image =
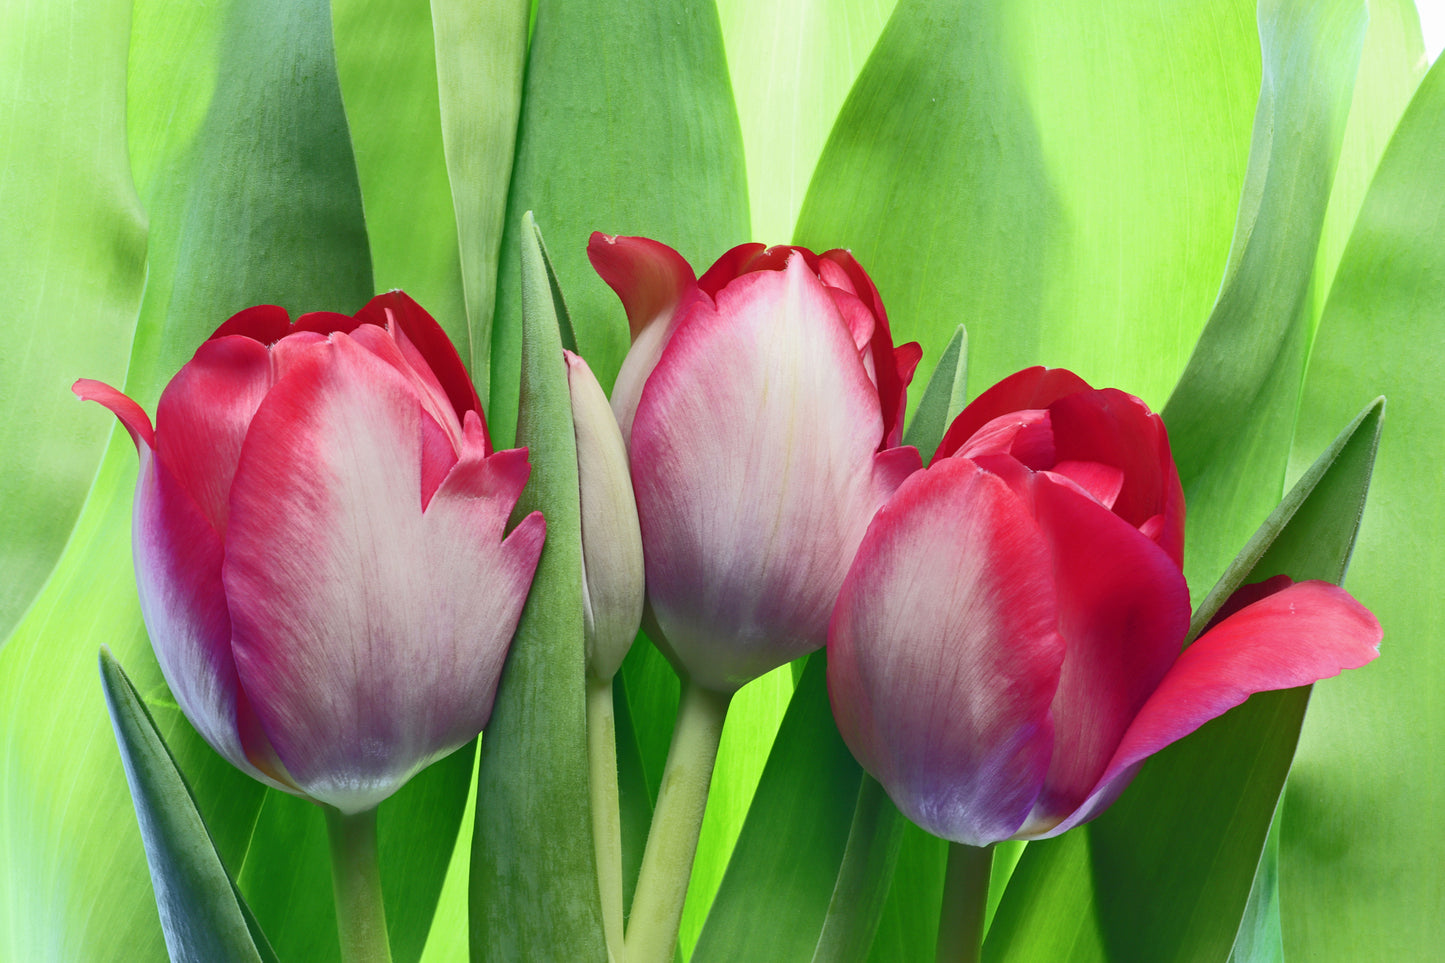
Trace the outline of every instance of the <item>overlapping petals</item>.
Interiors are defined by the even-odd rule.
[[[81,381],[76,393],[106,405],[128,426],[142,458],[134,514],[135,557],[142,607],[160,664],[180,706],[210,744],[256,778],[352,812],[372,807],[423,766],[474,737],[489,715],[498,675],[541,549],[545,523],[535,512],[504,537],[504,526],[530,471],[524,450],[491,453],[475,390],[440,327],[406,295],[397,292],[377,297],[356,315],[304,314],[293,326],[281,308],[266,306],[244,310],[221,326],[161,395],[154,431],[139,406],[107,386]]]
[[[1370,662],[1382,637],[1378,622],[1342,589],[1317,582],[1250,588],[1233,610],[1181,655],[1190,617],[1189,595],[1182,575],[1183,499],[1162,423],[1139,399],[1114,390],[1094,390],[1068,371],[1023,371],[982,394],[950,427],[930,468],[906,481],[872,523],[840,594],[830,627],[829,691],[843,738],[909,817],[939,836],[974,845],[1056,834],[1098,814],[1126,786],[1142,760],[1257,692],[1306,684]]]

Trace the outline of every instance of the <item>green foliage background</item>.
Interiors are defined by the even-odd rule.
[[[1199,600],[1293,482],[1377,394],[1389,398],[1373,481],[1346,585],[1381,617],[1386,639],[1377,663],[1324,684],[1258,745],[1277,773],[1239,797],[1253,850],[1210,835],[1202,852],[1230,867],[1204,896],[1168,879],[1139,893],[1137,941],[1119,940],[1110,876],[1133,839],[1123,815],[1055,841],[1012,850],[994,870],[999,922],[1031,933],[995,959],[1237,959],[1426,960],[1445,943],[1445,843],[1430,817],[1445,811],[1444,632],[1440,383],[1445,361],[1445,73],[1426,70],[1416,11],[1408,0],[1111,1],[630,0],[223,0],[200,6],[149,0],[20,0],[0,6],[0,269],[13,293],[0,385],[0,813],[0,961],[164,959],[165,950],[136,821],[95,665],[102,644],[125,666],[188,782],[225,866],[282,960],[336,958],[321,813],[232,772],[193,732],[166,691],[139,620],[128,548],[135,456],[106,413],[69,395],[77,376],[120,384],[150,410],[165,382],[216,324],[249,303],[355,312],[374,291],[403,286],[434,313],[470,360],[498,440],[513,436],[520,385],[523,211],[535,211],[583,352],[606,387],[627,348],[622,309],[584,260],[589,232],[650,234],[676,247],[698,268],[745,239],[850,247],[879,284],[899,340],[918,339],[926,351],[912,401],[960,323],[966,326],[969,396],[1016,368],[1043,362],[1134,392],[1167,415],[1189,491],[1189,582]],[[726,947],[738,926],[821,927],[840,860],[863,859],[859,775],[822,719],[819,689],[800,666],[761,679],[733,700],[683,926],[683,953]],[[381,809],[383,875],[397,960],[466,958],[475,752],[466,748],[419,778]],[[678,692],[669,668],[643,640],[626,663],[618,690],[625,825],[639,825],[655,794]],[[928,960],[942,871],[942,848],[884,815],[872,827],[897,868],[884,892],[873,960]],[[1135,818],[1161,813],[1133,845],[1187,853],[1197,825],[1161,814],[1187,790],[1161,761],[1118,807]],[[1169,933],[1149,922],[1227,903],[1241,913],[1247,895],[1256,930],[1233,942],[1234,921]],[[1231,715],[1183,751],[1217,763],[1251,736]],[[748,908],[752,895],[785,883],[822,897]],[[785,758],[763,771],[800,677]],[[797,856],[798,879],[779,881],[763,870],[779,851]],[[1278,782],[1299,739],[1279,811]]]

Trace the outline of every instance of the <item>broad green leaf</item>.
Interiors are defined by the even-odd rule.
[[[765,946],[770,960],[811,962],[823,928],[850,833],[853,807],[847,804],[857,797],[862,773],[837,731],[827,699],[825,657],[811,657],[789,705],[731,857],[691,958],[699,963],[742,959]],[[786,858],[780,858],[779,840],[786,840]]]
[[[926,962],[934,958],[947,856],[947,844],[905,820],[900,848],[884,910],[868,959],[872,963],[891,963],[902,960]]]
[[[7,414],[0,436],[0,504],[0,649],[56,564],[93,479],[109,433],[109,424],[68,397],[69,386],[80,374],[116,382],[123,377],[144,275],[145,219],[131,185],[125,140],[124,110],[130,3],[101,0],[70,4],[34,0],[0,5],[0,131],[0,274],[11,288],[8,345],[0,385],[0,405]]]
[[[741,137],[730,91],[717,14],[713,3],[636,3],[631,0],[538,0],[530,50],[498,283],[489,413],[499,445],[511,438],[518,396],[516,376],[520,347],[518,250],[524,238],[517,230],[522,212],[532,210],[550,240],[550,254],[574,317],[579,348],[604,388],[609,390],[630,341],[621,304],[590,267],[585,250],[591,231],[651,236],[678,249],[695,267],[704,268],[729,247],[749,239]]]
[[[1309,291],[1367,24],[1364,0],[1262,0],[1258,16],[1265,64],[1248,171],[1228,266],[1208,325],[1163,413],[1189,508],[1185,573],[1196,587],[1213,583],[1238,546],[1269,512],[1282,491],[1298,401],[1299,387],[1310,338]]]
[[[1230,963],[1283,963],[1283,944],[1278,886],[1279,846],[1278,842],[1282,807],[1277,807],[1255,878],[1251,887],[1244,914],[1229,957]]]
[[[457,227],[443,144],[431,6],[428,0],[331,0],[338,73],[363,202],[375,286],[380,290],[402,288],[441,324],[465,360],[472,355],[463,289]]]
[[[815,248],[849,246],[878,284],[897,337],[922,342],[925,377],[959,323],[968,326],[970,379],[976,393],[1010,372],[1035,364],[1070,367],[1095,384],[1120,386],[1158,406],[1181,372],[1218,289],[1243,176],[1260,65],[1252,2],[1159,4],[1146,0],[929,3],[901,0],[844,105],[813,177],[798,223],[797,241]]]
[[[916,410],[905,431],[903,443],[918,448],[925,464],[931,460],[949,425],[965,405],[967,386],[967,334],[961,324],[945,347],[922,394]]]
[[[839,109],[897,0],[805,0],[783,4],[761,0],[718,0],[718,10],[746,153],[753,239],[776,245],[790,240],[808,183]]]
[[[1261,693],[1152,757],[1118,801],[1098,819],[1057,839],[1028,844],[984,944],[986,961],[1051,959],[1115,961],[1227,960],[1239,932],[1269,830],[1294,753],[1311,687]],[[1298,579],[1340,580],[1348,563],[1379,437],[1382,407],[1376,402],[1349,425],[1266,522],[1227,578],[1254,582],[1284,572]]]
[[[1445,577],[1439,441],[1445,431],[1439,388],[1445,373],[1445,299],[1441,298],[1445,259],[1445,70],[1437,62],[1416,92],[1379,164],[1338,269],[1310,360],[1295,445],[1297,457],[1328,437],[1329,427],[1378,393],[1389,397],[1391,422],[1382,444],[1346,587],[1378,615],[1386,633],[1377,662],[1319,690],[1305,728],[1282,814],[1280,884],[1286,959],[1429,959],[1445,941],[1445,919],[1436,909],[1445,902],[1445,844],[1429,827],[1429,814],[1445,811],[1445,780],[1439,776],[1445,709],[1437,694],[1445,688],[1445,610],[1438,587]]]
[[[871,949],[884,911],[886,897],[901,849],[906,823],[880,784],[865,773],[861,779],[846,847],[826,917],[812,958],[814,962],[866,960]]]
[[[470,370],[485,401],[488,391],[497,270],[512,171],[526,55],[530,0],[431,0],[442,135],[457,232],[469,332]],[[511,436],[515,419],[516,378],[514,369],[505,377],[512,391],[503,440]],[[489,422],[496,425],[496,410],[488,405]]]
[[[171,960],[223,963],[275,961],[274,953],[252,919],[220,858],[188,788],[142,700],[120,666],[106,649],[101,649],[100,672],[108,708],[140,825]]]
[[[535,223],[530,215],[523,217],[521,400],[517,442],[528,447],[532,475],[513,515],[516,519],[540,509],[547,521],[546,543],[507,659],[480,753],[470,881],[470,940],[472,960],[606,960],[589,803],[585,718],[580,504],[570,398],[555,301]]]

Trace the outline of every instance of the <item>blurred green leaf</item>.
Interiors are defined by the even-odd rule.
[[[375,286],[379,290],[402,288],[441,324],[465,360],[471,358],[470,337],[463,290],[457,228],[443,143],[431,6],[428,0],[331,0],[338,76],[361,190]]]
[[[849,837],[853,811],[862,773],[838,734],[827,699],[825,656],[813,656],[793,694],[748,813],[691,958],[696,962],[740,960],[764,946],[773,961],[811,961],[823,929]],[[787,840],[787,858],[780,858],[779,840]],[[875,881],[880,890],[886,889],[887,875]]]
[[[1161,5],[1148,0],[931,3],[901,0],[844,105],[815,172],[798,222],[797,241],[816,248],[849,246],[877,283],[899,340],[918,339],[924,348],[924,378],[960,322],[969,328],[969,377],[977,392],[1017,369],[1038,363],[1071,368],[1095,384],[1117,385],[1158,406],[1182,370],[1218,288],[1243,177],[1261,65],[1251,1]]]
[[[1378,615],[1385,631],[1380,660],[1319,690],[1305,726],[1281,821],[1280,887],[1286,959],[1429,959],[1444,945],[1445,844],[1432,832],[1428,815],[1445,810],[1445,781],[1438,772],[1445,710],[1437,694],[1445,688],[1445,611],[1438,588],[1445,575],[1445,511],[1441,501],[1440,441],[1445,424],[1439,389],[1445,370],[1445,180],[1445,70],[1437,62],[1416,92],[1377,168],[1335,277],[1310,360],[1295,445],[1297,457],[1327,437],[1328,427],[1378,393],[1388,395],[1392,418],[1381,448],[1346,587]]]
[[[550,240],[550,255],[574,318],[579,348],[604,388],[609,390],[630,341],[621,303],[593,271],[584,252],[591,232],[646,235],[675,247],[695,266],[704,267],[728,248],[749,239],[742,147],[714,3],[636,3],[629,0],[538,0],[498,279],[489,413],[499,445],[511,438],[518,396],[516,376],[520,347],[518,250],[524,238],[516,231],[523,211],[532,210]]]
[[[117,383],[123,376],[144,276],[145,218],[132,187],[126,149],[124,114],[130,3],[107,0],[57,4],[38,2],[0,4],[0,131],[0,272],[10,287],[9,345],[0,382],[0,405],[7,414],[0,436],[0,504],[0,648],[34,598],[59,558],[97,469],[111,426],[69,395],[69,386],[81,375]]]
[[[985,945],[985,960],[1196,961],[1227,960],[1240,930],[1267,836],[1293,755],[1311,687],[1261,693],[1152,757],[1117,802],[1098,819],[1057,839],[1029,843],[1005,894]],[[1350,423],[1263,526],[1226,579],[1253,582],[1284,572],[1298,579],[1341,579],[1349,558],[1379,439],[1382,408],[1377,402]]]
[[[774,245],[788,242],[792,234],[808,183],[838,111],[894,7],[896,0],[799,0],[784,4],[760,0],[719,0],[718,9],[746,155],[753,239]]]
[[[470,890],[471,960],[606,960],[589,803],[584,687],[583,598],[579,491],[570,397],[554,297],[537,228],[530,214],[522,219],[521,267],[523,327],[518,443],[528,446],[532,475],[514,512],[514,520],[540,509],[547,521],[546,543],[507,660],[480,754]]]
[[[1265,65],[1248,171],[1229,261],[1211,319],[1163,413],[1189,509],[1185,574],[1196,588],[1212,584],[1240,544],[1270,511],[1283,489],[1302,373],[1310,342],[1309,290],[1358,68],[1367,19],[1364,0],[1262,0],[1258,16]]]
[[[442,136],[459,245],[469,333],[470,370],[484,402],[488,394],[497,275],[512,172],[526,56],[530,0],[431,0]],[[516,356],[505,377],[512,393],[503,419],[503,441],[512,436],[516,415]],[[493,427],[499,422],[494,406],[487,405],[488,419]],[[517,208],[511,217],[519,219],[523,208]]]
[[[108,708],[139,821],[171,959],[212,963],[275,961],[274,953],[252,918],[219,857],[184,780],[133,685],[107,649],[101,649],[100,672]]]

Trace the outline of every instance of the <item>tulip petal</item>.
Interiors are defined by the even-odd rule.
[[[1036,366],[1015,373],[986,390],[963,410],[950,425],[934,457],[934,461],[947,457],[960,450],[976,431],[995,418],[1030,409],[1045,409],[1059,399],[1076,392],[1093,390],[1085,381],[1066,369],[1052,369]]]
[[[120,391],[104,383],[91,379],[78,379],[72,387],[72,391],[83,400],[95,401],[110,410],[118,419],[130,435],[138,450],[154,448],[155,442],[153,426],[149,417],[141,406]]]
[[[1052,708],[1055,730],[1054,750],[1045,785],[1024,833],[1031,835],[1071,814],[1092,792],[1121,738],[1175,660],[1189,627],[1190,608],[1188,589],[1181,571],[1160,547],[1070,483],[1037,473],[1033,478],[1035,516],[1051,551],[1061,633],[1069,643]]]
[[[231,336],[242,336],[258,342],[263,346],[269,346],[291,333],[292,327],[289,315],[285,308],[274,305],[258,305],[238,312],[221,324],[211,335],[209,341]]]
[[[543,522],[529,515],[504,542],[500,535],[528,472],[524,451],[489,455],[475,414],[466,419],[461,457],[424,510],[420,500],[423,406],[408,378],[345,335],[333,335],[329,358],[300,367],[274,387],[254,417],[234,480],[223,580],[231,603],[237,671],[290,776],[312,797],[352,813],[378,804],[419,768],[474,736],[486,721],[501,664],[540,550]]]
[[[1241,703],[1254,693],[1306,685],[1364,665],[1376,658],[1382,633],[1378,619],[1344,590],[1323,581],[1295,583],[1226,617],[1183,652],[1131,724],[1090,797],[1075,814],[1044,835],[1053,836],[1097,815],[1122,789],[1130,774],[1143,760]]]
[[[715,297],[717,292],[748,270],[765,269],[756,263],[762,255],[769,251],[785,251],[778,264],[770,269],[780,269],[786,265],[786,254],[791,248],[768,248],[764,243],[752,242],[735,246],[720,256],[697,281],[698,287],[710,297]]]
[[[272,384],[271,352],[260,342],[245,336],[228,335],[206,341],[164,389],[157,407],[157,455],[182,488],[191,495],[219,537],[225,539],[231,483],[250,421]]]
[[[877,394],[866,376],[851,337],[831,298],[797,255],[785,270],[744,274],[720,293],[717,312],[692,310],[657,365],[639,404],[633,438],[633,477],[641,520],[650,606],[672,649],[699,683],[723,692],[824,643],[829,612],[854,550],[873,512],[889,493],[887,481],[876,476],[873,463],[882,428]]]
[[[1058,631],[1050,550],[1025,506],[1000,479],[962,458],[950,459],[910,478],[874,519],[840,592],[829,632],[829,692],[840,731],[857,758],[885,787],[902,812],[929,832],[959,842],[982,846],[1013,836],[1031,810],[1049,765],[1053,726],[1049,712],[1066,647]]]
[[[375,296],[358,312],[355,319],[387,328],[390,320],[401,335],[397,339],[418,377],[441,388],[460,421],[468,409],[481,414],[482,406],[474,385],[455,347],[443,329],[427,311],[402,291],[395,290]]]
[[[676,251],[659,242],[639,237],[610,237],[595,231],[588,244],[588,256],[595,270],[620,298],[628,317],[633,341],[614,382],[611,401],[625,443],[630,444],[632,423],[643,388],[682,316],[699,303],[710,304],[710,300],[700,294],[693,270]]]

